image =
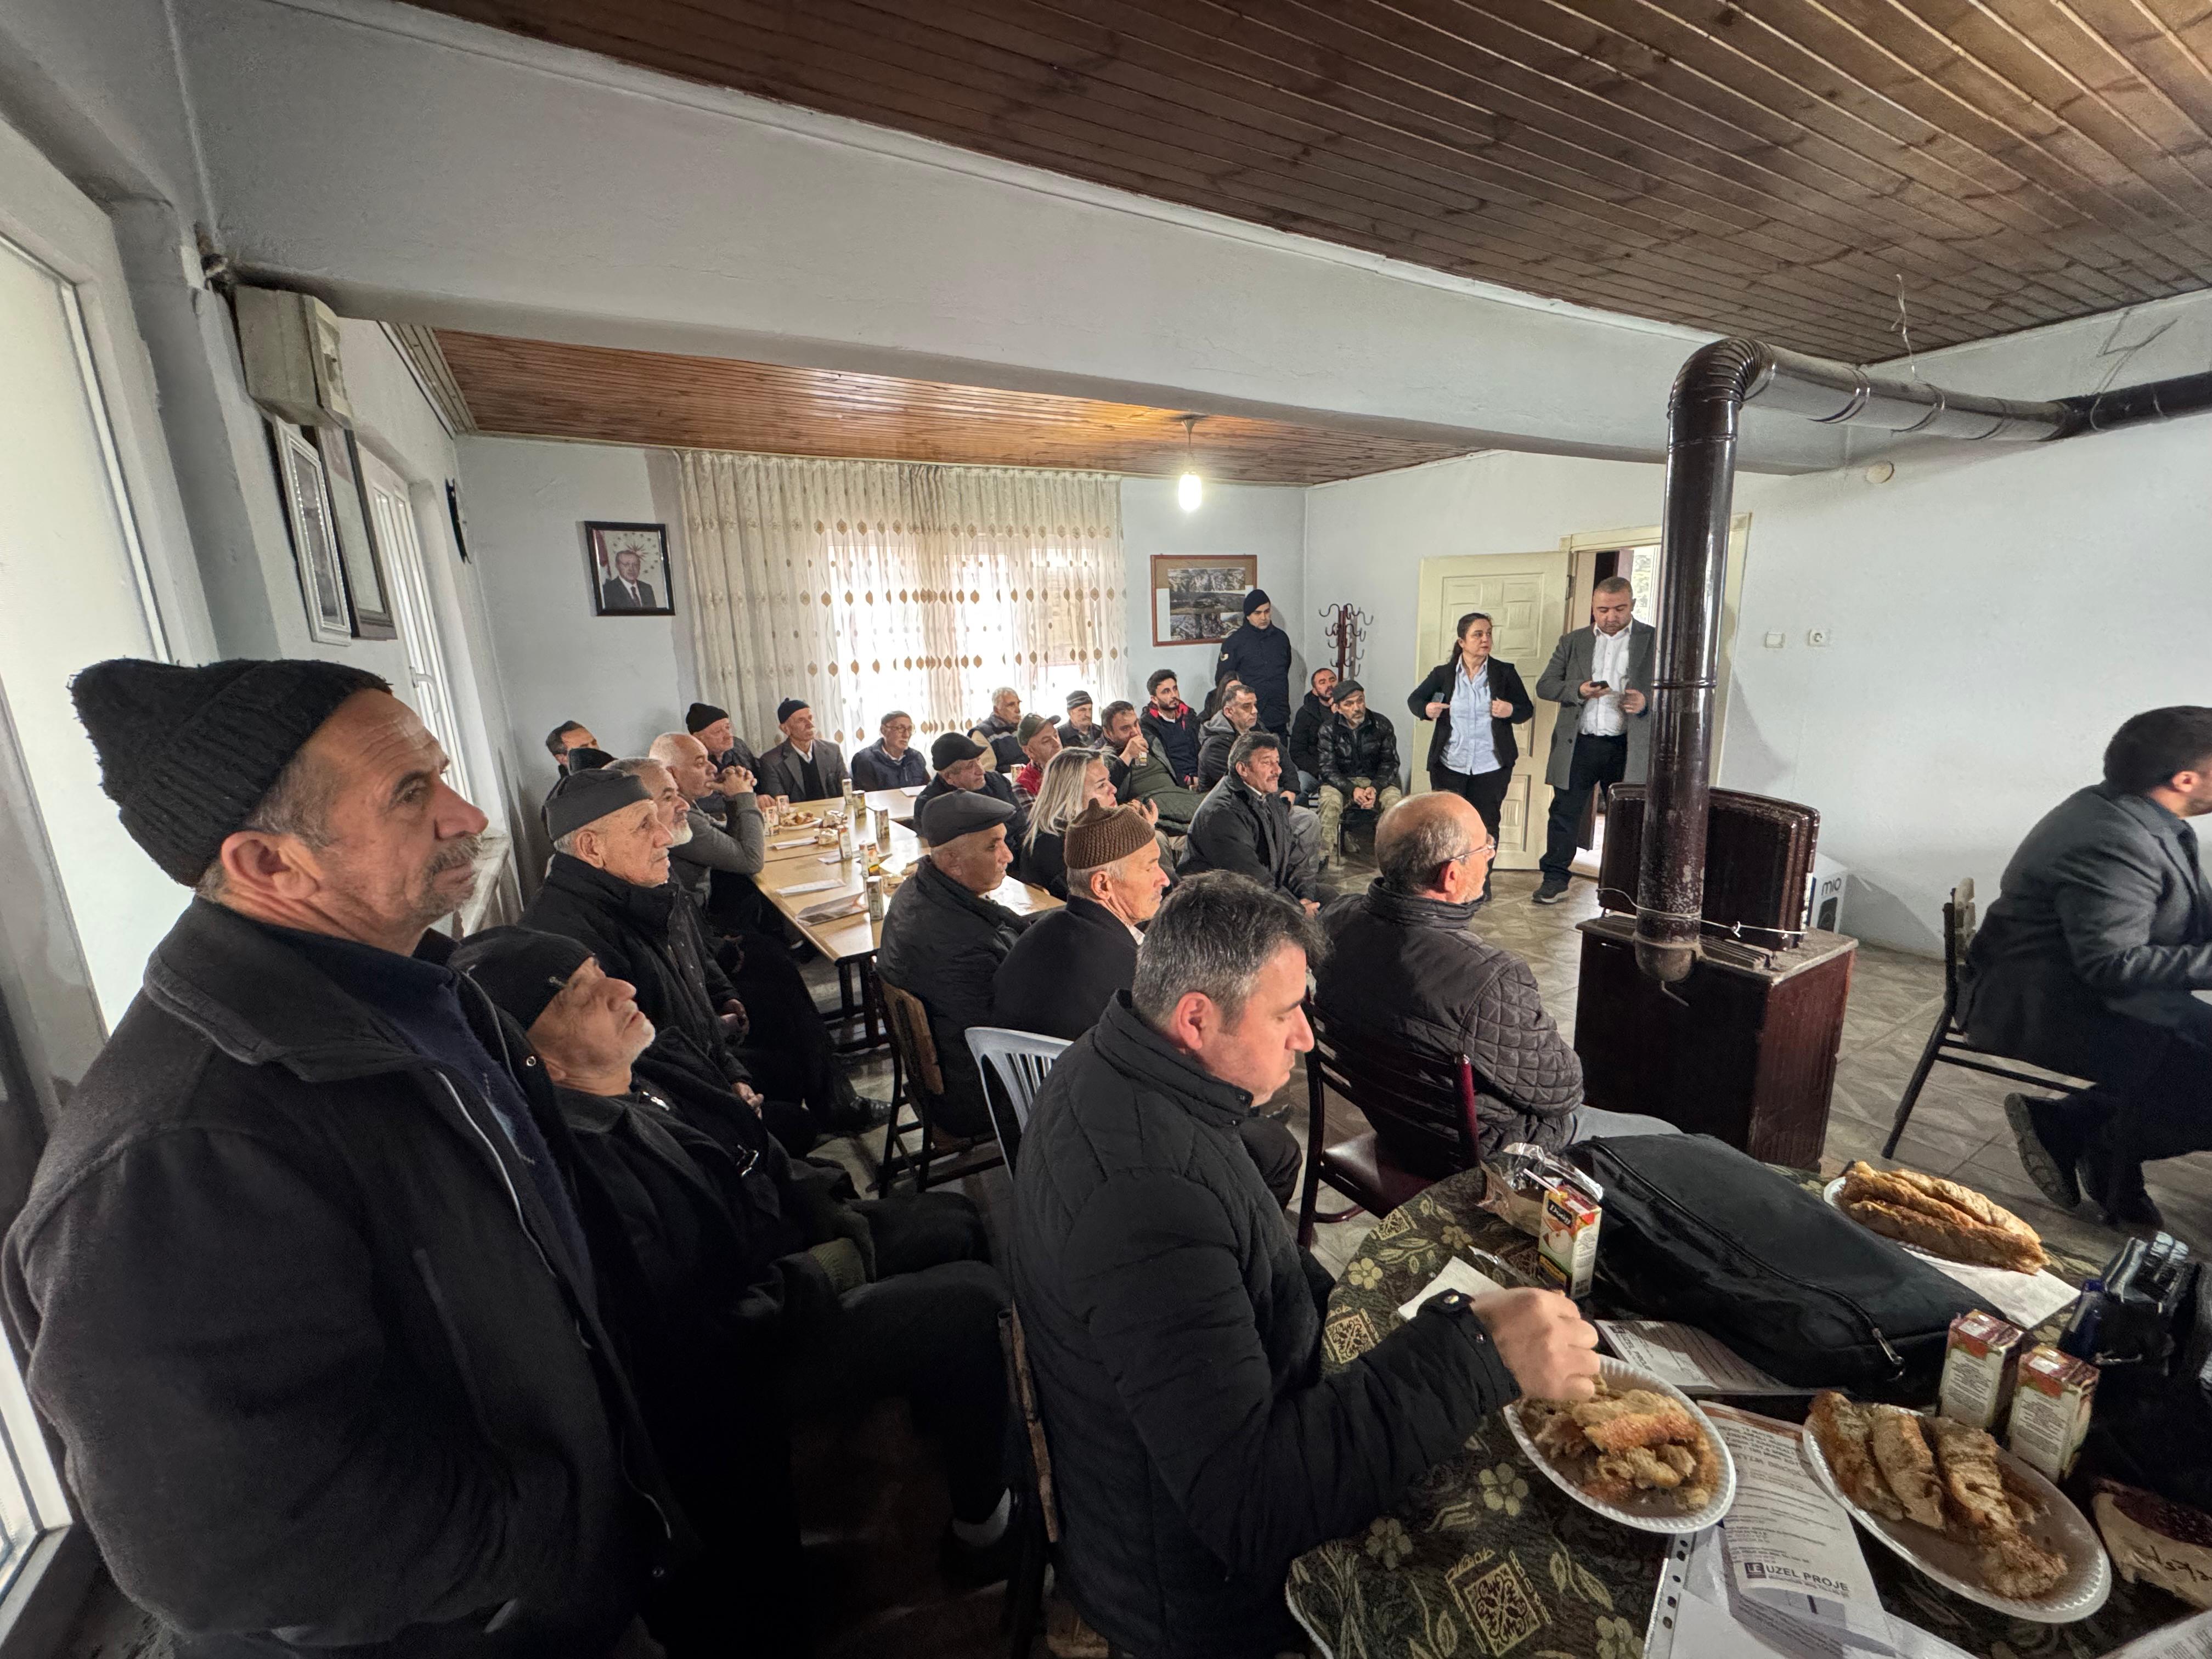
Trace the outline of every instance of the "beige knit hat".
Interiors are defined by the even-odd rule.
[[[1133,805],[1109,807],[1093,802],[1066,830],[1063,840],[1064,863],[1069,870],[1092,869],[1112,864],[1133,854],[1152,841],[1154,833],[1141,811]]]

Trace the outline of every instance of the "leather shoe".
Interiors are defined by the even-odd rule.
[[[2023,1167],[2043,1195],[2058,1208],[2070,1212],[2078,1207],[2081,1195],[2075,1169],[2081,1151],[2062,1130],[2056,1102],[2013,1093],[2004,1097],[2003,1109]]]

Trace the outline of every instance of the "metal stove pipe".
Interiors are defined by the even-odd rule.
[[[1656,666],[1651,762],[1638,878],[1637,962],[1644,975],[1666,983],[1682,981],[1695,967],[1702,927],[1711,718],[1740,410],[1753,401],[1827,424],[1868,424],[1895,432],[1965,440],[2035,442],[2212,409],[2212,372],[2092,395],[2038,403],[1959,392],[1744,339],[1726,339],[1702,348],[1684,364],[1673,387],[1662,520],[1662,629]]]

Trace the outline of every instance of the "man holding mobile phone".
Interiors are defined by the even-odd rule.
[[[1583,828],[1594,790],[1623,781],[1641,783],[1648,775],[1650,737],[1648,723],[1656,654],[1656,629],[1632,618],[1633,594],[1630,581],[1615,575],[1597,582],[1592,592],[1591,626],[1563,635],[1536,685],[1537,696],[1559,703],[1566,712],[1555,721],[1546,779],[1553,789],[1540,884],[1533,898],[1537,904],[1556,904],[1566,897],[1576,849],[1584,842]]]

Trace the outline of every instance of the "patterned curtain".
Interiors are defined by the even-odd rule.
[[[693,451],[682,453],[682,493],[696,600],[695,665],[704,697],[727,708],[757,749],[776,740],[775,708],[787,696],[809,701],[822,733],[848,749],[874,739],[878,721],[894,708],[913,715],[921,743],[944,729],[964,729],[988,710],[993,690],[1011,684],[1029,706],[1059,716],[1066,691],[1081,686],[1101,705],[1124,694],[1126,611],[1117,478],[1111,474],[817,459]]]

